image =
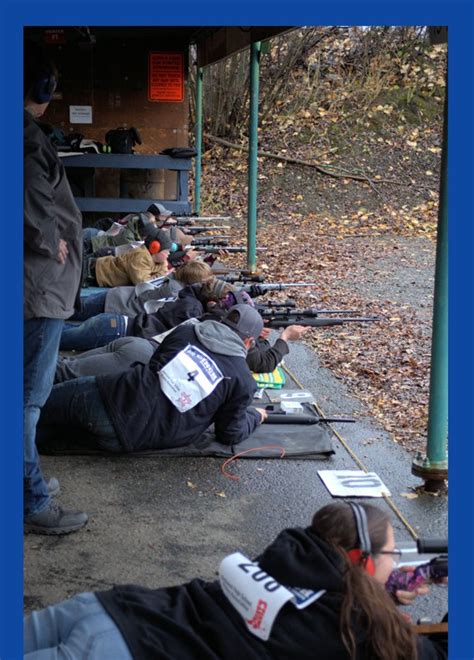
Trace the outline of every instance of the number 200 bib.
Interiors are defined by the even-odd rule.
[[[219,577],[221,588],[229,601],[242,617],[248,629],[252,634],[265,641],[269,638],[275,619],[282,608],[287,602],[291,602],[298,610],[302,610],[313,603],[324,594],[325,590],[314,591],[309,589],[295,588],[282,585],[260,568],[258,564],[250,560],[241,553],[237,552],[227,556],[221,563],[219,570]]]

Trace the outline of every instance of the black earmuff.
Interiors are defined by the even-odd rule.
[[[357,536],[357,547],[349,551],[348,555],[352,563],[362,565],[369,575],[374,575],[375,571],[375,567],[372,556],[372,550],[368,526],[367,516],[364,508],[359,504],[352,502],[347,502],[353,513],[356,526]]]
[[[40,73],[33,87],[31,94],[32,100],[39,104],[42,104],[50,102],[52,98],[57,85],[57,81],[53,72],[45,70],[40,72]]]

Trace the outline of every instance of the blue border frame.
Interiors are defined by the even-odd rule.
[[[2,203],[5,242],[0,267],[0,282],[6,303],[0,343],[2,372],[0,395],[1,422],[0,503],[2,530],[0,545],[0,659],[15,660],[21,657],[22,563],[21,409],[22,405],[22,249],[21,245],[22,153],[20,146],[22,139],[21,110],[22,98],[22,30],[24,25],[197,25],[268,24],[270,15],[273,25],[344,25],[425,24],[449,26],[449,174],[450,252],[450,420],[451,450],[450,517],[451,563],[450,605],[451,613],[450,657],[461,660],[474,658],[472,547],[473,496],[471,471],[473,466],[472,375],[474,370],[472,343],[473,332],[472,287],[473,208],[471,191],[473,178],[472,155],[473,12],[471,2],[420,0],[332,2],[323,4],[294,0],[290,3],[242,0],[224,9],[222,2],[138,3],[102,0],[95,2],[82,1],[74,4],[25,2],[4,4],[1,39],[4,96],[3,104]]]

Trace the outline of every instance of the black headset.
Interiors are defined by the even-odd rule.
[[[357,547],[348,552],[349,557],[354,564],[361,564],[370,575],[374,575],[375,568],[372,556],[372,549],[368,526],[367,516],[364,508],[359,504],[352,502],[347,502],[353,513],[356,526],[357,536]]]
[[[42,69],[39,73],[30,93],[30,95],[33,101],[39,104],[50,103],[57,85],[56,75],[50,70]]]
[[[236,291],[231,291],[231,292],[235,299],[235,304],[248,304],[248,299],[245,298],[239,290],[234,290]]]

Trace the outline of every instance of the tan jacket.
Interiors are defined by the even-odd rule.
[[[145,246],[143,247],[132,249],[118,256],[111,256],[101,257],[96,260],[95,267],[95,274],[98,285],[106,287],[124,286],[132,284],[135,285],[166,274],[169,270],[166,262],[157,264],[153,261],[153,257]]]

